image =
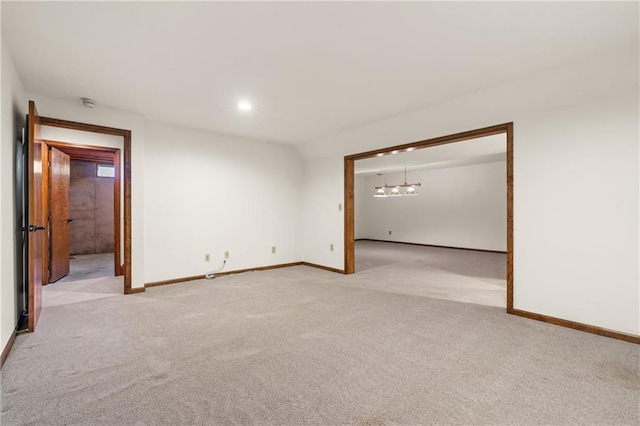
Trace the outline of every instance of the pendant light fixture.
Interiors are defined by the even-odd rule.
[[[418,195],[418,194],[414,186],[409,186],[405,191],[404,195],[408,196],[413,195]]]
[[[379,198],[384,198],[392,196],[394,197],[403,196],[409,196],[418,195],[417,188],[422,185],[419,183],[407,184],[407,168],[405,165],[404,176],[404,183],[399,185],[387,185],[386,180],[386,174],[385,177],[385,185],[373,187],[375,192],[373,196]],[[404,191],[401,191],[401,188],[404,188]]]
[[[383,198],[387,197],[387,192],[386,194],[385,188],[387,187],[386,180],[386,175],[382,174],[378,174],[378,176],[383,175],[384,177],[384,185],[382,186],[376,187],[374,188],[375,192],[373,196],[377,198]]]
[[[374,192],[374,197],[387,197],[387,196],[383,188],[380,188],[376,189],[375,194]]]

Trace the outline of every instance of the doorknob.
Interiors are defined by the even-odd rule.
[[[35,232],[39,230],[45,230],[45,228],[44,226],[30,225],[29,224],[29,229],[28,227],[29,232]]]
[[[69,223],[73,221],[73,219],[69,218],[67,219],[67,223]]]

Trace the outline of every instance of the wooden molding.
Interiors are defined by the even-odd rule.
[[[132,251],[131,234],[131,171],[132,167],[131,162],[131,130],[122,129],[58,119],[47,117],[39,117],[38,123],[43,126],[55,127],[110,135],[123,137],[123,151],[122,155],[124,175],[124,266],[124,294],[129,294],[141,291],[137,289],[132,289],[131,280],[131,255]],[[117,267],[120,263],[120,250],[115,250],[114,246],[114,253],[117,253],[117,257],[114,261]],[[119,222],[119,216],[114,218],[114,228]],[[115,155],[114,160],[121,160],[119,153]],[[116,173],[119,180],[121,177],[118,167]],[[105,151],[113,150],[113,148],[101,147]],[[117,186],[119,191],[120,185]]]
[[[124,229],[124,285],[125,293],[132,288],[132,270],[131,266],[132,252],[131,207],[132,194],[131,175],[132,164],[131,163],[131,131],[127,131],[123,136],[124,142]]]
[[[344,158],[344,239],[345,261],[344,268],[347,275],[355,272],[355,256],[354,233],[355,229],[354,196],[354,161],[362,159],[375,157],[379,154],[387,154],[393,151],[404,151],[408,149],[419,149],[468,140],[504,133],[506,134],[507,166],[507,258],[507,309],[513,308],[513,282],[514,278],[513,269],[513,144],[513,123],[511,122],[460,133],[419,141],[346,156]]]
[[[226,275],[257,271],[262,271],[290,267],[294,266],[298,266],[302,264],[302,262],[293,262],[291,263],[279,264],[260,267],[250,268],[239,270],[230,271],[217,273],[214,275],[218,276],[222,276]]]
[[[133,294],[138,293],[145,292],[145,287],[135,287],[137,288],[132,288],[126,289],[124,294]]]
[[[42,170],[42,204],[44,223],[46,230],[42,241],[43,247],[42,272],[42,285],[44,286],[50,284],[50,236],[51,232],[50,215],[51,194],[50,193],[50,175],[51,171],[50,162],[50,151],[45,141],[43,139],[42,152],[42,160],[41,164]]]
[[[638,344],[640,344],[640,336],[619,332],[599,327],[581,323],[540,314],[511,308],[507,310],[507,313],[518,316],[569,328],[575,329],[581,331],[628,342]]]
[[[146,283],[144,285],[145,288],[167,285],[184,282],[192,281],[196,280],[205,279],[205,275],[197,275],[195,276],[191,276],[173,279],[158,281]]]
[[[39,121],[41,125],[53,127],[64,128],[74,130],[78,130],[96,133],[107,134],[117,136],[124,136],[124,134],[131,131],[127,130],[121,129],[98,125],[89,124],[47,117],[40,117]]]
[[[43,142],[50,146],[55,147],[69,156],[71,160],[93,162],[114,165],[114,157],[115,153],[121,150],[117,148],[90,145],[76,144],[65,142],[49,140],[44,140]]]
[[[445,144],[457,142],[494,135],[507,132],[509,127],[513,123],[506,123],[469,131],[430,139],[375,150],[346,156],[345,159],[351,159],[356,160],[374,157],[380,154],[386,154],[395,151],[402,151],[410,148],[417,149],[430,147]]]
[[[227,275],[245,273],[245,272],[262,271],[289,267],[302,265],[304,262],[291,262],[293,263],[280,264],[258,267],[215,273],[215,276],[218,277]],[[166,285],[197,280],[205,279],[205,275],[197,275],[195,276],[191,276],[153,282],[145,283],[145,288]]]
[[[346,274],[351,274],[355,273],[355,196],[355,184],[354,159],[345,157],[344,162],[344,250],[344,270]]]
[[[362,239],[358,239],[354,241],[371,241],[378,242],[393,243],[409,245],[419,246],[440,248],[451,249],[464,250],[471,251],[493,253],[504,254],[508,253],[506,251],[502,251],[483,249],[469,248],[452,246],[448,246],[428,244],[417,243],[396,241],[384,240],[364,238]]]
[[[13,331],[5,347],[2,352],[0,359],[0,369],[3,366],[9,354],[16,339],[17,335],[16,330],[13,330]]]
[[[506,302],[507,310],[513,310],[514,302],[514,187],[513,183],[514,173],[513,143],[514,139],[513,130],[513,123],[506,123],[507,163],[507,225],[506,235],[507,239],[507,281],[506,294],[507,300]]]
[[[113,208],[114,232],[114,275],[117,276],[122,275],[121,268],[121,210],[122,206],[121,191],[121,160],[120,149],[113,153],[114,173],[114,204]]]
[[[49,210],[50,206],[49,197],[49,164],[44,159],[48,155],[49,151],[48,147],[54,147],[69,155],[71,160],[86,161],[95,163],[110,164],[114,166],[114,207],[113,211],[114,225],[114,275],[118,276],[122,275],[121,268],[121,203],[121,157],[119,148],[106,147],[100,146],[76,144],[65,142],[49,140],[42,140],[47,149],[43,150],[43,178],[47,181],[42,185],[45,193],[43,206],[44,204],[45,217],[49,217]],[[49,259],[48,250],[49,242],[45,237],[45,259],[43,268],[45,279],[43,285],[49,284]]]
[[[306,266],[321,269],[335,273],[346,274],[346,271],[335,268],[325,266],[317,264],[306,262],[300,262],[300,264]]]

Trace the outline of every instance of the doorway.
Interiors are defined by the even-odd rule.
[[[506,222],[506,309],[510,314],[513,310],[513,122],[452,135],[361,153],[344,157],[344,179],[345,185],[344,192],[345,216],[344,233],[345,257],[344,261],[346,274],[352,274],[356,272],[355,239],[355,161],[374,158],[459,142],[502,134],[506,135],[506,199],[507,203]]]
[[[43,183],[43,161],[46,152],[41,132],[42,126],[80,131],[122,137],[123,143],[122,155],[123,159],[122,175],[123,179],[123,194],[122,201],[124,241],[122,245],[123,265],[120,269],[123,276],[123,294],[129,294],[144,291],[144,288],[132,289],[131,276],[131,255],[132,251],[131,230],[131,130],[121,129],[40,116],[34,101],[29,101],[25,141],[26,141],[25,194],[25,209],[28,220],[20,230],[25,236],[25,248],[26,258],[23,265],[25,272],[24,286],[27,303],[26,315],[28,332],[34,332],[42,309],[42,290],[44,279],[46,237],[48,223],[44,214],[45,190]]]
[[[121,214],[120,149],[100,146],[80,145],[57,141],[43,140],[44,209],[48,232],[45,238],[43,285],[53,283],[62,279],[67,281],[103,275],[107,272],[115,276],[122,275],[121,252]],[[111,265],[104,265],[110,259]]]

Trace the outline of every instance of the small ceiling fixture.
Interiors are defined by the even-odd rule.
[[[245,101],[240,101],[238,104],[238,109],[240,109],[242,111],[248,111],[252,110],[252,105],[249,101],[243,100]]]
[[[377,186],[373,188],[375,192],[374,192],[373,196],[377,198],[381,198],[402,196],[406,196],[419,195],[416,188],[422,185],[419,183],[407,184],[407,168],[405,165],[404,179],[404,183],[397,185],[387,185],[386,180],[386,174],[385,177],[385,184],[381,186]],[[401,188],[405,188],[404,192],[401,192]],[[391,190],[388,193],[387,190]]]
[[[96,103],[97,102],[93,99],[89,98],[83,98],[85,97],[81,98],[83,106],[87,107],[88,108],[94,108]]]

